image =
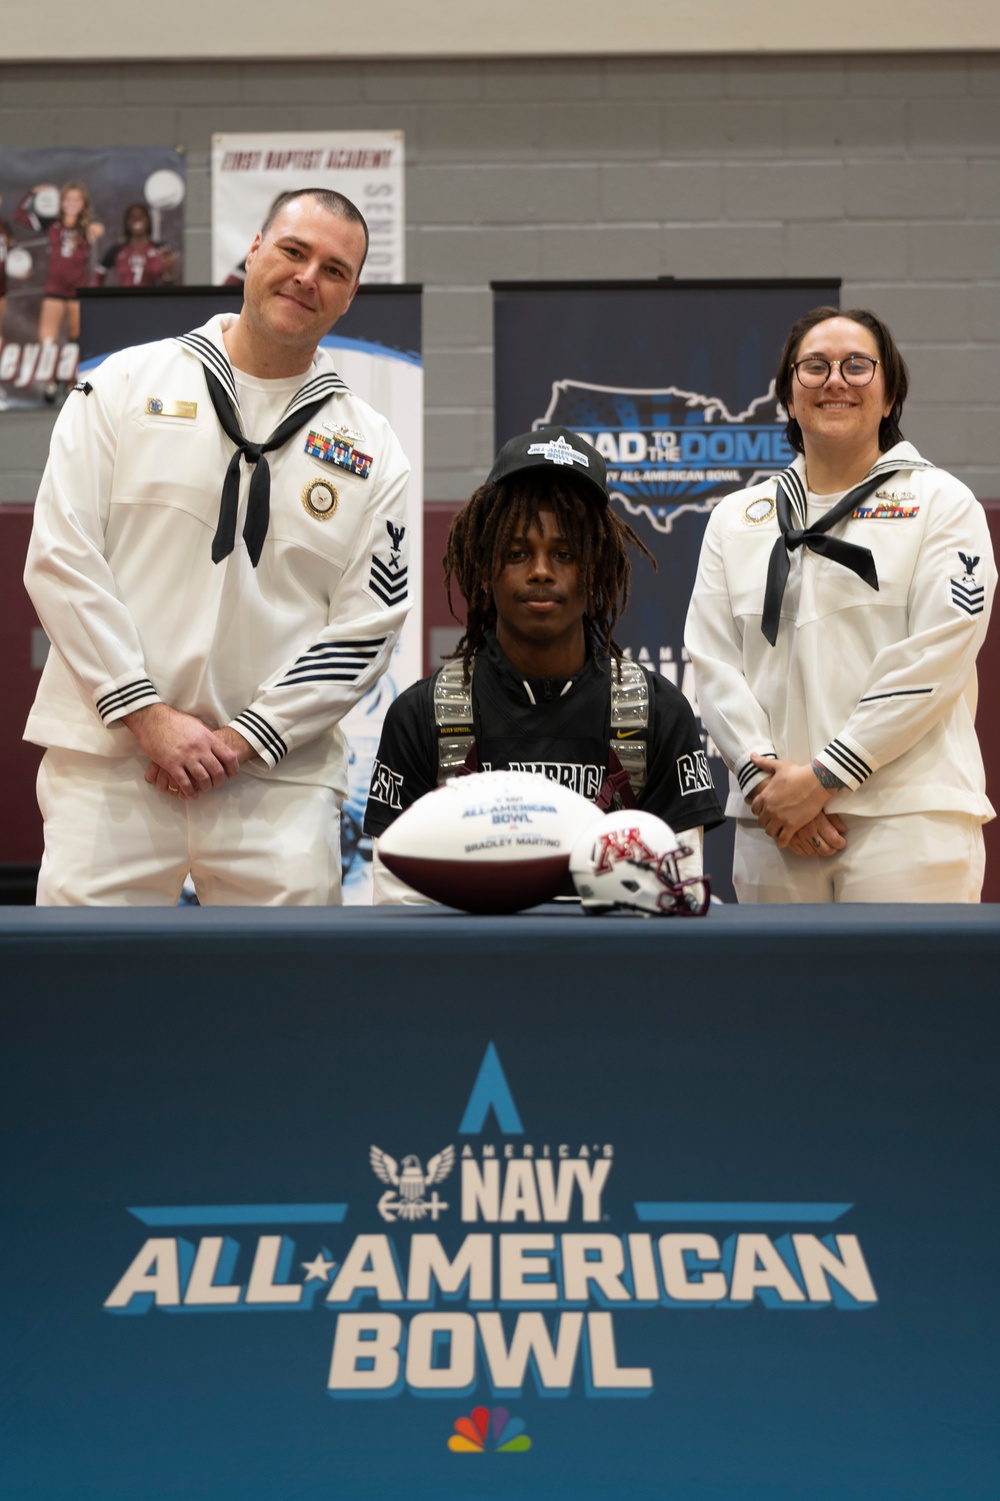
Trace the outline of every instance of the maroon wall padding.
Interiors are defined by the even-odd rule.
[[[423,671],[426,676],[442,664],[432,656],[431,633],[435,628],[454,628],[458,624],[449,612],[447,597],[444,587],[442,562],[452,520],[465,502],[433,502],[425,502],[424,514],[423,569],[424,613],[423,630]],[[453,591],[453,598],[457,608],[461,606],[461,598]]]
[[[38,863],[42,852],[42,828],[35,797],[35,779],[42,750],[22,740],[21,735],[37,686],[40,670],[32,666],[32,632],[39,624],[22,582],[24,563],[32,523],[32,505],[0,505],[0,701],[5,709],[0,725],[0,764],[4,769],[0,781],[0,863]]]
[[[0,727],[0,758],[5,772],[0,781],[0,863],[39,861],[42,852],[41,826],[33,788],[41,751],[19,738],[38,682],[38,670],[32,667],[31,634],[38,623],[22,584],[23,565],[30,531],[32,508],[26,505],[0,505],[0,700],[6,709]],[[439,664],[430,660],[430,630],[453,625],[441,579],[441,564],[451,520],[460,508],[461,502],[428,502],[425,507],[423,656],[425,673]],[[986,766],[988,792],[995,805],[1000,803],[1000,608],[995,612],[979,662],[980,693],[977,726]],[[983,900],[1000,903],[1000,819],[986,826],[987,872]],[[985,502],[995,553],[1000,557],[1000,501]]]

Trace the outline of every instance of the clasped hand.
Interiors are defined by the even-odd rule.
[[[191,801],[203,792],[218,788],[237,775],[240,767],[255,753],[247,740],[231,727],[225,726],[214,730],[195,717],[161,703],[146,706],[123,718],[149,761],[143,779],[158,790]]]
[[[813,858],[828,857],[846,847],[845,826],[838,815],[824,813],[825,805],[837,789],[825,787],[819,780],[811,766],[753,754],[750,758],[756,767],[768,773],[768,779],[755,788],[751,797],[751,809],[761,828],[783,848],[789,848],[798,855]]]

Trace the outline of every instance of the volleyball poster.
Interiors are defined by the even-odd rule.
[[[183,281],[183,240],[186,181],[184,148],[167,146],[115,148],[60,148],[0,150],[0,411],[59,406],[75,381],[79,351],[79,291],[90,286],[158,286]]]

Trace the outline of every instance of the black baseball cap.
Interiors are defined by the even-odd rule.
[[[488,483],[497,484],[518,473],[535,470],[545,470],[563,475],[572,474],[577,481],[582,483],[590,498],[606,505],[610,498],[607,488],[605,460],[590,443],[565,427],[548,426],[511,438],[501,449],[487,478]]]

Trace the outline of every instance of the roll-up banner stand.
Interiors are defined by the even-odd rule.
[[[423,381],[420,286],[404,285],[361,286],[350,308],[322,342],[351,390],[388,418],[411,464],[408,503],[412,607],[388,671],[343,722],[350,753],[348,797],[341,814],[345,904],[363,904],[371,901],[371,846],[360,830],[385,709],[398,692],[420,677],[422,665]],[[110,353],[129,345],[185,333],[221,311],[239,312],[243,287],[189,286],[172,289],[83,292],[82,297],[80,370],[90,370]]]
[[[820,304],[840,305],[840,280],[681,281],[667,278],[654,282],[599,282],[493,283],[496,448],[513,435],[544,424],[561,424],[589,439],[605,456],[613,503],[657,559],[657,573],[640,557],[634,566],[631,601],[615,635],[628,654],[676,682],[698,709],[692,671],[683,651],[683,629],[708,512],[719,499],[787,466],[794,456],[784,437],[785,415],[774,395],[774,375],[787,330],[799,315]],[[706,862],[716,894],[731,901],[732,825],[707,835]],[[714,742],[702,732],[719,796],[724,805],[729,777]]]

